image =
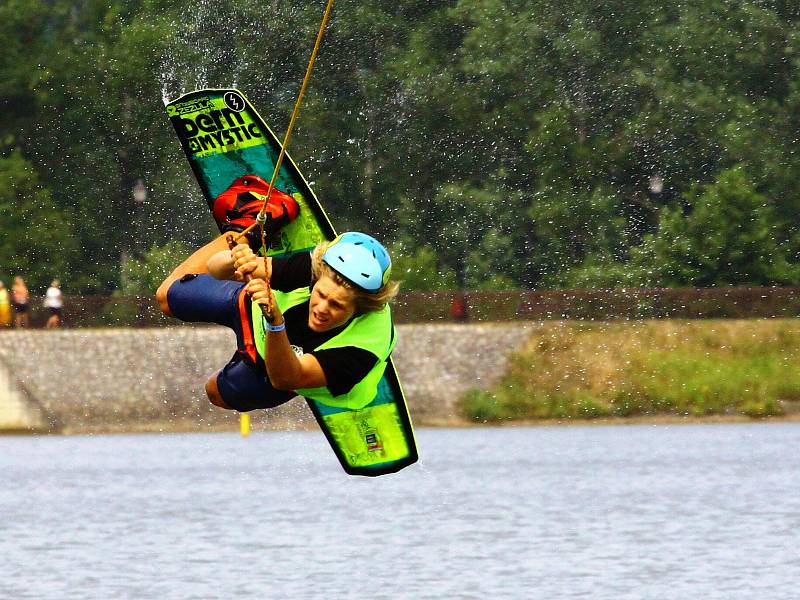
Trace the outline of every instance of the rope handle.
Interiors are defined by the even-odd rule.
[[[259,305],[263,316],[269,324],[273,323],[275,319],[271,304],[268,306],[261,304]],[[238,244],[233,234],[229,233],[226,237],[226,241],[231,251]],[[246,283],[253,279],[252,274],[248,273],[243,276]],[[271,292],[269,281],[265,280],[267,285],[267,289]],[[265,261],[267,260],[265,256]]]

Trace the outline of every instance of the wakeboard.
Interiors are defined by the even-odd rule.
[[[167,112],[209,207],[213,212],[214,200],[241,177],[253,174],[270,181],[281,149],[280,142],[242,92],[235,89],[205,89],[188,93],[166,105]],[[350,409],[330,406],[306,397],[308,405],[345,471],[352,475],[375,476],[395,472],[417,461],[419,455],[406,400],[391,357],[374,398],[364,409]],[[320,242],[335,239],[336,233],[326,213],[294,161],[286,152],[275,184],[275,188],[292,196],[300,206],[299,216],[271,238],[267,251],[268,256],[282,256],[313,249]]]

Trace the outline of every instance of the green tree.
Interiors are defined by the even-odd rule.
[[[765,197],[757,192],[752,181],[742,167],[735,167],[722,172],[715,183],[697,186],[685,195],[687,210],[679,205],[663,208],[657,233],[647,236],[643,245],[635,251],[634,262],[652,274],[652,282],[677,286],[776,285],[797,283],[800,279],[797,266],[790,265],[786,258],[786,251],[774,237],[774,214]]]
[[[420,273],[430,268],[428,249],[436,252],[439,281],[457,272],[460,286],[517,287],[632,284],[685,285],[691,281],[794,282],[791,265],[800,261],[800,237],[795,218],[800,206],[800,155],[794,151],[800,120],[798,7],[781,0],[709,0],[699,3],[482,0],[337,3],[290,148],[339,229],[362,228],[401,244]],[[295,0],[270,4],[231,0],[187,6],[174,0],[50,1],[46,3],[9,0],[0,6],[0,103],[5,117],[0,125],[0,157],[22,161],[38,182],[39,205],[51,204],[71,236],[71,284],[83,292],[106,292],[121,287],[121,258],[139,258],[172,240],[194,248],[214,233],[214,227],[164,113],[162,101],[199,87],[241,86],[279,136],[284,132],[324,6]],[[776,243],[774,258],[729,267],[740,274],[723,275],[712,260],[676,277],[657,266],[652,245],[667,231],[682,231],[695,216],[698,197],[722,186],[736,166],[765,205],[754,214]],[[0,224],[7,255],[28,253],[11,222]],[[768,244],[744,226],[729,230],[745,247]],[[737,198],[720,192],[719,220],[738,211]],[[144,205],[135,205],[131,192],[136,180],[144,179],[150,196]],[[15,187],[3,184],[7,197],[18,197]],[[649,184],[656,174],[663,182],[663,190]]]
[[[496,276],[505,272],[509,257],[510,239],[507,233],[515,224],[515,213],[508,204],[513,200],[486,190],[468,186],[452,184],[443,186],[432,198],[404,198],[397,218],[409,237],[404,242],[406,247],[424,246],[434,250],[440,273],[455,272],[459,288],[479,289],[491,284],[486,281],[491,274]],[[494,278],[491,283],[497,283],[501,279]]]
[[[158,287],[177,265],[184,261],[190,250],[182,243],[178,241],[172,241],[162,246],[154,246],[142,254],[141,258],[131,258],[124,262],[122,266],[121,286],[119,291],[122,296],[153,296]]]
[[[390,254],[392,258],[392,278],[401,281],[402,291],[443,291],[456,289],[457,284],[456,277],[454,272],[440,266],[436,252],[429,246],[422,246],[416,245],[410,248],[401,243],[396,243],[390,247]]]
[[[67,217],[55,204],[49,191],[40,185],[35,169],[24,159],[19,151],[14,151],[8,156],[0,159],[0,214],[4,214],[2,232],[0,239],[0,261],[6,278],[15,275],[23,275],[32,291],[44,291],[52,278],[61,278],[66,292],[79,288],[79,284],[70,280],[75,270],[77,254],[77,242]]]

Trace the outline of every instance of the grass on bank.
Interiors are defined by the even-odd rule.
[[[597,323],[571,322],[544,322],[536,329],[523,349],[511,357],[505,375],[491,391],[470,390],[460,401],[460,408],[469,419],[484,422],[531,419],[586,419],[617,416],[660,415],[744,415],[755,418],[785,414],[785,402],[800,400],[800,319],[776,319],[772,320],[722,320],[609,322]]]

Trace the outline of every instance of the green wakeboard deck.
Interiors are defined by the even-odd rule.
[[[210,209],[217,197],[228,189],[236,179],[246,175],[257,175],[267,181],[271,179],[281,147],[279,140],[242,93],[234,89],[208,89],[191,92],[167,104],[166,110]],[[405,398],[391,357],[374,400],[362,409],[345,409],[331,406],[306,398],[315,417],[345,471],[352,475],[375,476],[395,472],[417,461],[418,455],[414,434]],[[268,256],[280,256],[311,249],[320,242],[334,239],[336,233],[324,210],[295,163],[286,153],[274,187],[295,198],[300,207],[299,216],[280,231],[267,250]]]

